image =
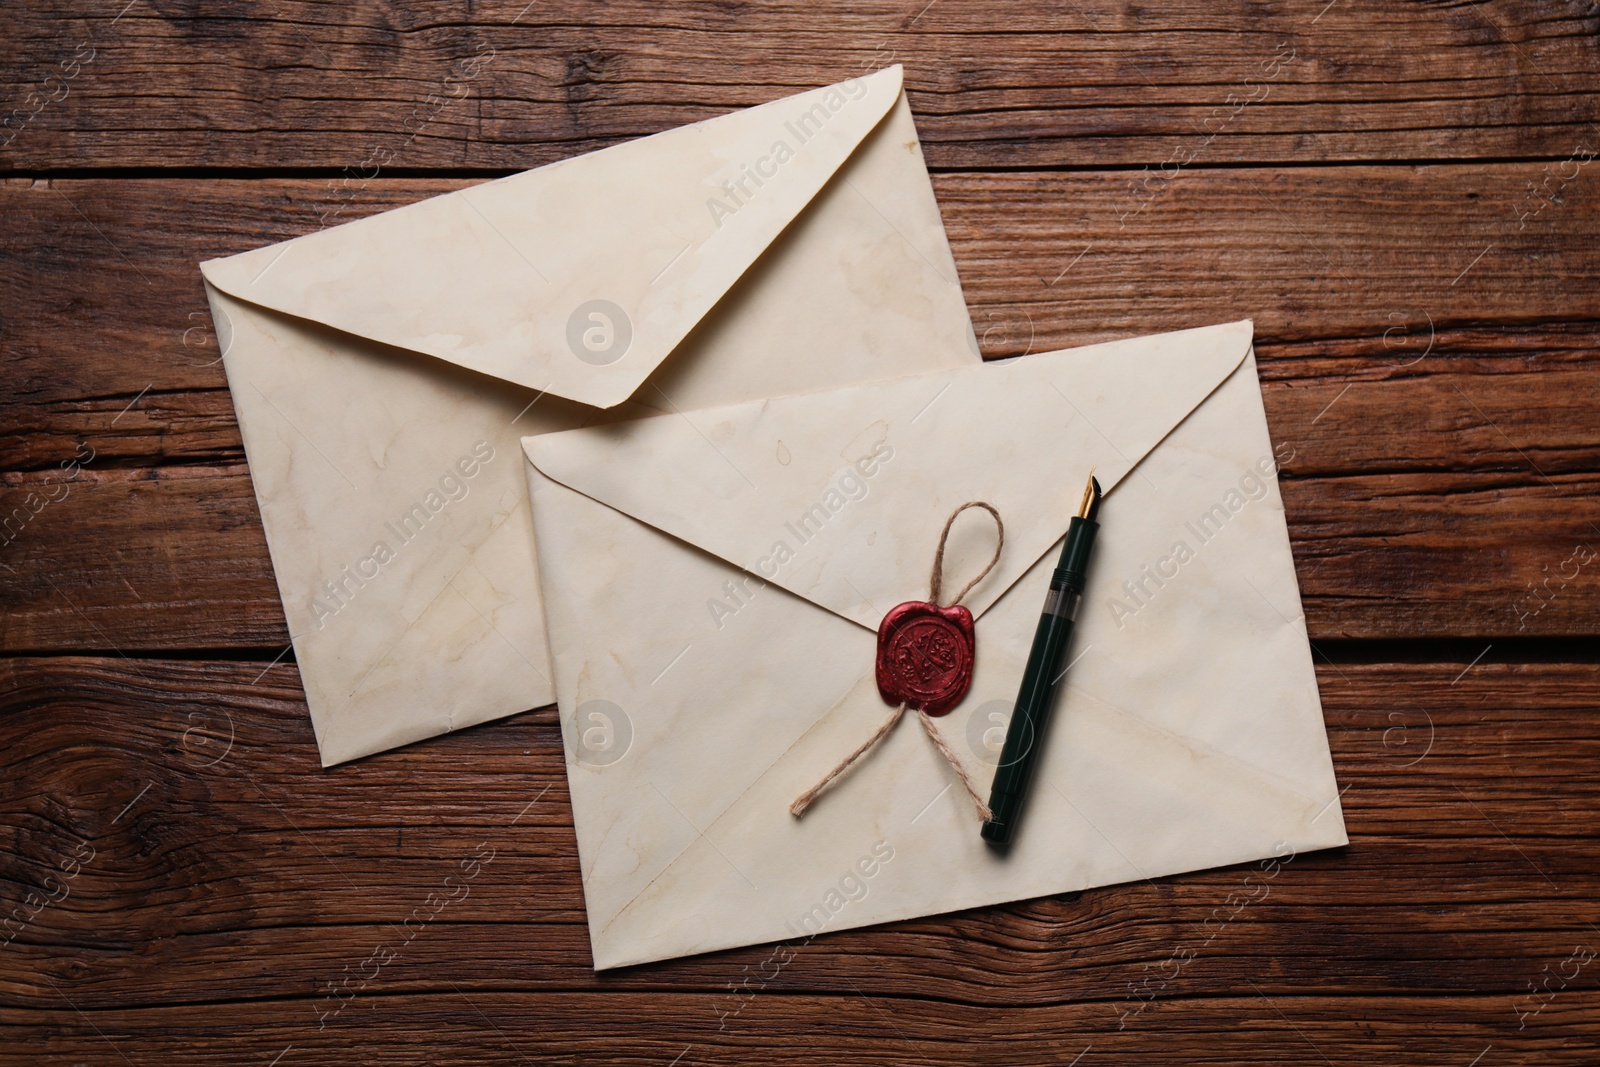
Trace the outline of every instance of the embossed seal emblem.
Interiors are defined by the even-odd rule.
[[[879,628],[875,672],[878,689],[886,704],[903,704],[933,716],[943,716],[959,704],[971,686],[975,656],[975,627],[970,610],[959,605],[943,608],[929,602],[913,601],[894,606],[885,616]]]

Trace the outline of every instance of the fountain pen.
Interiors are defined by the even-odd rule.
[[[1064,672],[1061,665],[1085,584],[1088,561],[1099,525],[1095,520],[1102,497],[1101,488],[1091,473],[1078,514],[1071,520],[1042,611],[1016,703],[1013,708],[989,800],[991,818],[983,823],[980,836],[992,843],[1005,846],[1012,839],[1034,764],[1039,757],[1039,741]]]

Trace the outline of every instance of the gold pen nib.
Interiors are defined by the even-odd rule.
[[[1095,517],[1103,494],[1098,482],[1094,477],[1092,467],[1089,479],[1078,513],[1078,517],[1092,521]]]

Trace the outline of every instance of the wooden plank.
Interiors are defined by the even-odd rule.
[[[1591,1064],[1600,1038],[1597,727],[1600,672],[1583,644],[1505,643],[1505,635],[1593,636],[1599,486],[1600,203],[1590,162],[1600,139],[1593,5],[1523,1],[1394,7],[1310,0],[1149,8],[1092,1],[996,9],[940,3],[702,5],[474,3],[453,11],[224,0],[205,7],[63,5],[10,12],[0,43],[0,235],[0,569],[0,915],[69,890],[0,943],[0,1067],[13,1063],[929,1063]],[[271,662],[287,641],[194,263],[839,79],[901,61],[985,354],[1003,356],[1254,315],[1266,413],[1288,460],[1281,479],[1312,638],[1337,768],[1352,845],[1295,859],[1268,881],[1254,864],[823,936],[776,957],[768,945],[594,976],[554,714],[549,708],[334,770],[319,770],[294,665]],[[495,850],[469,890],[413,934],[407,918],[483,848]],[[1424,646],[1321,644],[1326,638],[1481,637]],[[365,979],[380,945],[396,954]]]
[[[1600,387],[1600,328],[1591,322],[1433,329],[1421,316],[1371,336],[1310,341],[1257,340],[1256,356],[1269,422],[1294,454],[1293,471],[1300,476],[1357,472],[1520,471],[1534,479],[1600,468],[1600,424],[1592,415]],[[113,362],[111,352],[89,353],[62,345],[46,354],[58,363],[78,364],[65,384],[52,375],[0,400],[9,427],[0,434],[0,470],[53,471],[92,448],[95,458],[82,466],[157,467],[179,464],[233,466],[244,458],[226,382],[199,362],[194,369],[213,382],[186,386],[198,373],[149,363],[130,369]],[[1021,354],[1011,348],[1027,348],[1027,320],[1018,320],[1021,332],[995,327],[985,340],[994,356]],[[40,392],[58,384],[105,395],[35,399]],[[208,321],[188,336],[197,349],[214,346]],[[42,374],[45,358],[18,372]],[[133,388],[142,370],[145,385]]]
[[[306,1031],[349,997],[341,977],[367,974],[356,1003],[338,1014],[339,1027],[360,1027],[395,998],[453,992],[698,992],[706,1030],[730,1012],[743,1038],[758,1041],[772,1002],[814,992],[849,998],[860,987],[889,998],[1002,1008],[1084,1002],[1083,1026],[1167,1029],[1189,999],[1320,994],[1318,1012],[1352,997],[1461,995],[1457,1003],[1515,1035],[1518,998],[1581,942],[1600,949],[1600,845],[1591,830],[1600,811],[1600,782],[1587,770],[1600,755],[1600,673],[1593,664],[1327,664],[1318,673],[1351,845],[1292,858],[1272,872],[1248,865],[823,936],[797,946],[780,967],[766,945],[594,976],[590,966],[558,728],[549,709],[325,771],[319,768],[293,666],[50,656],[0,661],[0,721],[6,729],[0,795],[7,873],[0,880],[0,906],[8,913],[40,890],[60,895],[0,949],[0,1005],[58,1012],[62,993],[99,1021],[109,1009],[289,998],[282,1015]],[[441,889],[456,898],[425,923],[407,918]],[[1594,991],[1600,970],[1589,969],[1564,997]],[[469,880],[461,877],[470,857],[489,857]],[[84,858],[63,884],[63,858]]]
[[[1255,320],[1259,340],[1274,342],[1375,338],[1385,341],[1385,354],[1369,368],[1377,375],[1419,359],[1430,330],[1519,327],[1592,320],[1600,306],[1594,280],[1600,273],[1600,185],[1581,169],[1559,190],[1563,201],[1540,210],[1525,186],[1547,180],[1542,166],[1505,164],[1488,166],[1277,168],[1182,171],[1169,178],[1096,172],[951,176],[935,185],[976,325],[1008,340],[1007,354],[1034,351],[1247,315]]]
[[[905,63],[910,96],[935,166],[961,168],[1298,160],[1568,157],[1582,145],[1597,149],[1592,125],[1600,114],[1590,10],[1583,4],[1504,0],[1491,4],[1386,6],[1321,0],[1273,0],[1244,7],[1219,0],[1173,8],[1130,8],[1101,0],[1008,8],[1000,25],[987,8],[947,3],[776,3],[676,9],[630,0],[595,9],[567,0],[528,7],[520,0],[475,5],[446,19],[369,4],[339,6],[284,0],[267,11],[241,1],[210,5],[203,18],[142,4],[116,11],[77,4],[12,12],[0,62],[10,72],[0,164],[22,173],[66,167],[329,167],[361,174],[378,167],[522,169],[843,79],[891,62]]]
[[[1581,500],[1600,491],[1600,477],[1588,473],[1540,480],[1519,471],[1481,476],[1404,474],[1292,480],[1282,486],[1307,624],[1312,638],[1473,637],[1588,635],[1594,631],[1593,595],[1600,584],[1600,532]]]
[[[157,469],[79,468],[75,476],[58,470],[45,475],[0,475],[0,520],[3,524],[6,579],[0,594],[0,648],[133,650],[148,648],[288,647],[287,631],[248,474],[242,465],[221,470],[187,465]]]
[[[1547,482],[1518,471],[1475,474],[1392,474],[1297,477],[1291,462],[1281,483],[1311,640],[1336,638],[1562,636],[1593,632],[1593,599],[1600,581],[1600,538],[1583,504],[1600,492],[1600,475],[1555,475]],[[0,589],[0,648],[13,651],[249,648],[286,652],[288,637],[246,468],[237,466],[84,470],[74,482],[49,474],[0,474],[0,516],[12,516],[2,561],[8,573]]]
[[[766,995],[729,1031],[717,1030],[717,1015],[703,997],[672,992],[613,994],[458,992],[385,998],[358,1020],[317,1031],[305,1000],[76,1013],[65,1008],[17,1013],[10,1025],[0,1025],[0,1064],[32,1067],[45,1052],[63,1062],[207,1065],[223,1062],[271,1064],[322,1063],[423,1067],[442,1062],[508,1067],[542,1064],[814,1065],[820,1063],[944,1067],[967,1065],[1135,1063],[1157,1067],[1233,1067],[1294,1062],[1363,1067],[1379,1062],[1439,1067],[1489,1067],[1493,1064],[1562,1067],[1592,1066],[1599,998],[1590,990],[1566,990],[1523,1031],[1502,1005],[1471,997],[1441,998],[1401,992],[1391,996],[1309,998],[1284,990],[1264,976],[1260,994],[1174,1001],[1148,1022],[1119,1031],[1102,1005],[1076,1003],[1000,1008],[882,995],[868,966],[860,965],[859,991],[838,997]]]
[[[987,355],[1009,356],[1252,316],[1266,378],[1307,388],[1319,411],[1351,380],[1430,379],[1440,367],[1466,374],[1592,370],[1600,304],[1600,185],[1585,171],[1531,199],[1525,186],[1551,181],[1544,164],[1486,166],[1291,168],[1184,171],[1168,183],[1130,189],[1130,176],[1108,172],[937,176],[936,187],[974,321]],[[0,470],[55,466],[60,437],[94,436],[96,451],[142,463],[231,457],[226,403],[176,394],[225,388],[196,264],[320,228],[326,183],[313,180],[7,181],[0,185],[0,214],[16,269],[0,277],[12,387],[0,401]],[[471,184],[461,180],[372,181],[335,221],[370,214]],[[1454,384],[1442,378],[1410,389],[1436,389],[1464,412]],[[1500,418],[1522,410],[1462,388]],[[1396,399],[1437,406],[1440,396],[1413,392]],[[1463,451],[1498,455],[1494,437]],[[1324,433],[1356,405],[1342,403]],[[1435,418],[1429,429],[1452,429],[1449,418]],[[1526,398],[1537,377],[1515,387]],[[1556,422],[1574,418],[1569,400]]]
[[[1537,216],[1519,221],[1493,198],[1541,172],[1532,166],[1289,169],[1187,172],[1136,215],[1118,218],[1127,192],[1107,174],[943,175],[937,184],[986,354],[1011,355],[1255,314],[1266,405],[1276,441],[1293,449],[1284,488],[1312,637],[1564,635],[1589,633],[1600,533],[1586,509],[1600,448],[1595,323],[1600,317],[1600,195],[1594,182],[1577,181]],[[2,278],[14,389],[0,404],[0,516],[15,516],[1,558],[14,575],[0,590],[0,646],[14,650],[221,647],[281,648],[287,643],[195,265],[195,261],[316,228],[313,181],[7,182],[0,198],[22,269]],[[375,182],[365,209],[379,210],[464,184],[458,181]],[[76,479],[62,465],[93,454]]]

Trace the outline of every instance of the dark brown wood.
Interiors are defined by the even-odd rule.
[[[0,233],[0,913],[25,910],[0,943],[0,1063],[466,1063],[1259,1064],[1591,1065],[1600,1042],[1600,806],[1596,592],[1600,471],[1600,85],[1592,4],[1511,0],[1381,6],[1352,0],[1169,5],[909,3],[474,3],[456,6],[115,2],[11,6],[0,22]],[[594,975],[554,711],[543,709],[328,771],[319,769],[196,263],[900,61],[984,354],[1007,356],[1253,316],[1266,414],[1287,460],[1281,482],[1351,845],[1294,859],[1236,914],[1246,866],[820,936],[775,974],[767,945]],[[396,930],[467,854],[495,850],[468,894],[403,943]],[[381,945],[398,954],[345,1000]]]
[[[1010,1064],[1133,1063],[1172,1067],[1326,1063],[1333,1067],[1368,1067],[1375,1062],[1431,1067],[1497,1063],[1588,1067],[1594,1062],[1591,1037],[1600,1000],[1592,991],[1571,991],[1542,1012],[1535,1028],[1519,1031],[1487,1016],[1478,998],[1397,995],[1380,997],[1304,997],[1266,986],[1237,997],[1174,999],[1119,1032],[1116,1015],[1100,1005],[1077,1003],[995,1008],[919,998],[888,998],[867,990],[840,997],[764,994],[726,1030],[718,1030],[718,1010],[703,996],[666,992],[627,994],[463,992],[388,997],[343,1025],[318,1032],[307,1004],[208,1004],[171,1009],[17,1012],[13,1040],[66,1061],[170,1064],[367,1062],[427,1067],[444,1060],[493,1067],[526,1067],[531,1064],[771,1064],[807,1067],[820,1063],[944,1067],[978,1063]],[[0,1063],[33,1067],[15,1045],[0,1051]]]
[[[658,5],[638,0],[603,5],[498,0],[441,15],[422,9],[336,7],[295,0],[264,7],[233,1],[198,10],[159,3],[16,11],[0,48],[0,67],[13,72],[8,104],[30,117],[0,154],[0,163],[24,172],[78,166],[372,168],[523,168],[901,63],[936,167],[1152,165],[1198,153],[1200,162],[1541,157],[1566,158],[1582,143],[1599,150],[1591,126],[1600,116],[1591,10],[1584,3],[1504,0],[1489,4],[1383,6],[1346,0],[1129,7],[1100,0],[996,9],[944,1]]]
[[[1125,179],[1112,174],[945,175],[936,183],[985,354],[1001,357],[1254,314],[1264,394],[1275,440],[1291,453],[1284,490],[1312,637],[1570,635],[1592,633],[1600,567],[1579,563],[1600,546],[1600,526],[1588,509],[1600,447],[1600,374],[1594,322],[1600,319],[1600,185],[1578,183],[1537,217],[1520,221],[1493,198],[1544,171],[1529,164],[1483,167],[1260,169],[1187,172],[1131,217]],[[24,241],[10,366],[19,386],[0,406],[13,430],[1,433],[0,514],[27,518],[3,551],[14,578],[0,592],[0,647],[20,650],[285,646],[287,642],[195,263],[318,227],[318,181],[150,181],[11,183],[0,194]],[[460,181],[374,181],[359,210],[376,211],[461,186]],[[61,464],[93,454],[74,482]]]
[[[1600,316],[1600,185],[1591,166],[1528,163],[1473,166],[1185,169],[1168,179],[1123,172],[938,175],[935,185],[977,330],[989,355],[1014,355],[1252,315],[1262,343],[1366,341],[1366,350],[1344,347],[1340,353],[1375,376],[1427,373],[1435,364],[1418,360],[1449,354],[1449,338],[1429,349],[1428,336],[1462,327],[1471,352],[1511,326],[1523,330],[1500,350],[1545,362],[1574,360],[1594,350],[1584,331]],[[87,431],[149,386],[154,394],[223,387],[197,264],[472,184],[464,179],[378,179],[341,198],[337,180],[10,180],[0,185],[0,215],[11,229],[16,268],[1,279],[15,392],[1,398],[9,424]],[[214,444],[204,413],[158,408],[158,426],[173,436],[173,451],[133,452],[156,459],[202,454]],[[39,460],[8,432],[0,470]],[[135,411],[117,427],[136,436],[151,423]],[[1561,353],[1539,353],[1545,336]]]
[[[1600,671],[1591,665],[1434,662],[1324,665],[1319,675],[1351,845],[1292,858],[1270,876],[1250,865],[822,936],[774,975],[768,945],[596,975],[589,970],[578,870],[555,717],[544,710],[326,772],[319,768],[293,666],[65,657],[0,662],[0,719],[12,728],[0,806],[10,867],[0,891],[7,912],[55,882],[68,890],[0,951],[0,995],[24,1017],[75,1035],[82,1021],[62,1003],[126,1031],[130,1053],[157,1051],[171,1011],[192,1012],[219,1041],[242,1041],[229,1022],[244,1016],[304,1047],[349,1047],[450,996],[558,1017],[579,996],[597,995],[597,1032],[628,1041],[731,1042],[764,1059],[784,1056],[785,1030],[832,1002],[846,1014],[865,992],[918,1040],[933,1040],[922,1012],[973,1011],[977,1032],[1019,1039],[1033,1026],[1069,1026],[1112,1047],[1159,1054],[1174,1027],[1282,1025],[1264,996],[1309,1033],[1334,1063],[1356,1055],[1371,1036],[1347,1016],[1356,1009],[1397,1025],[1409,1010],[1395,988],[1454,1015],[1458,1050],[1536,1048],[1552,1055],[1597,1004],[1598,973],[1587,968],[1527,1024],[1526,988],[1580,947],[1600,948],[1599,782],[1586,771],[1600,754]],[[409,937],[400,924],[469,855],[492,856],[463,898]],[[395,952],[345,1008],[328,984],[357,973],[380,945]],[[667,1012],[673,997],[691,999],[635,1032],[610,1013]],[[89,856],[69,878],[62,858]]]
[[[1600,578],[1600,534],[1585,508],[1600,490],[1600,476],[1586,472],[1541,476],[1514,468],[1479,472],[1297,475],[1298,451],[1281,484],[1311,638],[1571,636],[1592,633]],[[247,471],[240,462],[229,466],[85,469],[71,482],[60,471],[0,475],[0,514],[26,518],[5,550],[6,582],[0,586],[0,647],[16,651],[59,649],[119,651],[200,648],[286,649],[288,640]]]
[[[774,1064],[807,1067],[819,1063],[953,1067],[976,1062],[1004,1064],[1134,1063],[1167,1066],[1306,1063],[1367,1067],[1375,1062],[1434,1067],[1459,1067],[1470,1062],[1588,1067],[1594,1061],[1590,1042],[1597,999],[1592,992],[1575,992],[1542,1012],[1539,1031],[1515,1031],[1484,1019],[1476,999],[1415,996],[1306,998],[1265,989],[1241,997],[1173,1000],[1124,1031],[1115,1031],[1116,1017],[1097,1005],[1076,1003],[998,1009],[923,999],[891,999],[866,991],[841,997],[763,995],[729,1030],[717,1030],[718,1017],[703,997],[665,992],[630,994],[448,993],[388,998],[358,1019],[320,1033],[280,1005],[203,1005],[178,1009],[118,1010],[85,1014],[18,1012],[15,1038],[65,1061],[121,1063],[119,1056],[181,1066],[219,1063],[370,1062],[426,1067],[444,1060],[495,1067],[540,1064]],[[0,1050],[0,1063],[31,1065],[13,1049]]]
[[[1326,405],[1352,380],[1430,377],[1449,356],[1470,360],[1449,366],[1480,378],[1484,370],[1586,370],[1593,364],[1593,325],[1600,312],[1600,185],[1585,171],[1546,192],[1561,202],[1530,198],[1525,187],[1562,170],[1548,163],[1487,166],[1189,169],[1164,184],[1117,172],[941,175],[935,184],[977,330],[989,356],[1009,356],[1249,316],[1255,319],[1265,377],[1307,388]],[[197,269],[198,262],[320,229],[332,194],[326,180],[9,181],[0,186],[0,215],[13,230],[16,268],[3,278],[11,392],[1,398],[0,470],[52,465],[55,435],[96,434],[96,448],[148,463],[211,457],[230,444],[219,401],[162,397],[225,387]],[[470,184],[463,180],[379,179],[363,186],[336,221],[360,217]],[[1544,379],[1532,373],[1505,405],[1477,396],[1504,418]],[[1332,357],[1336,363],[1275,366],[1279,344],[1287,357]]]

